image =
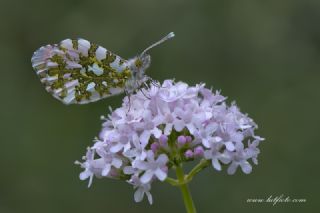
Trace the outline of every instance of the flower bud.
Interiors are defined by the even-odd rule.
[[[159,142],[161,146],[167,146],[168,137],[165,135],[161,135],[159,139]]]
[[[204,153],[204,150],[202,146],[196,146],[198,147],[194,148],[194,156],[198,157],[202,157]]]
[[[192,158],[194,154],[192,151],[193,150],[187,150],[185,153],[185,157],[188,158]]]
[[[177,139],[178,144],[181,146],[185,145],[186,143],[186,137],[184,136],[179,136]]]
[[[150,147],[154,154],[155,153],[157,152],[159,148],[159,144],[155,142],[151,144]]]

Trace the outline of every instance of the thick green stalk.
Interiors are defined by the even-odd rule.
[[[187,184],[184,179],[184,174],[183,170],[181,166],[177,166],[176,168],[176,172],[177,178],[179,182],[182,184],[178,186],[180,187],[182,193],[184,202],[187,212],[188,213],[196,213],[196,211],[192,198],[190,191]]]

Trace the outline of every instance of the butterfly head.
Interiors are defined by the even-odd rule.
[[[137,57],[135,63],[135,67],[138,69],[144,70],[148,68],[150,66],[151,62],[151,56],[148,54],[144,53],[144,54]]]
[[[133,78],[137,80],[142,80],[144,77],[145,70],[150,66],[151,62],[151,58],[149,54],[143,54],[145,55],[140,55],[133,58],[127,61],[128,68],[132,71]]]

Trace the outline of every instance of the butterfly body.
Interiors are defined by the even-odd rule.
[[[84,104],[95,101],[125,92],[130,94],[139,88],[148,79],[144,71],[150,66],[151,58],[145,51],[141,54],[131,59],[126,60],[108,50],[101,46],[83,39],[66,39],[57,44],[44,46],[35,51],[31,59],[32,65],[40,79],[46,90],[59,100],[65,104]]]

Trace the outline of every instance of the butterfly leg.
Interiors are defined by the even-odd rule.
[[[149,99],[150,101],[151,97],[146,95],[143,91],[143,88],[140,89],[140,90],[143,95],[148,99]]]
[[[159,82],[152,79],[151,80],[151,84],[155,86],[155,87],[162,88],[161,84]]]
[[[167,87],[163,87],[160,83],[159,81],[154,80],[150,77],[148,77],[147,80],[149,82],[151,82],[149,83],[156,87],[161,88],[165,88]]]
[[[145,90],[149,89],[149,87],[146,83],[145,81],[143,84],[143,87],[139,89],[141,92],[146,98],[150,100],[151,98],[151,97],[146,95],[143,90],[143,89],[147,89]]]
[[[131,97],[130,99],[131,95],[127,90],[124,90],[125,94],[128,98],[129,106],[127,114],[130,110],[131,108]]]

